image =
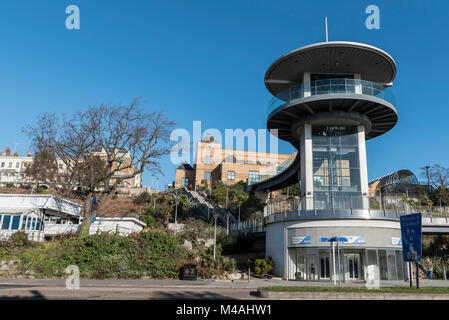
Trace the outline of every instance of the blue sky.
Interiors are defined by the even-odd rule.
[[[145,108],[163,110],[167,117],[177,122],[177,127],[192,131],[192,121],[201,119],[203,128],[232,129],[265,128],[266,108],[270,95],[264,86],[263,77],[268,66],[280,56],[298,47],[325,40],[324,16],[329,20],[329,40],[358,41],[376,46],[391,54],[397,63],[398,71],[393,88],[396,97],[399,122],[390,132],[367,142],[369,179],[403,168],[413,170],[420,179],[420,167],[437,163],[449,167],[449,138],[448,133],[449,105],[445,97],[449,91],[449,40],[446,20],[449,9],[449,1],[358,1],[302,1],[230,0],[226,1],[204,0],[177,1],[29,0],[3,0],[0,4],[0,65],[0,108],[1,112],[0,149],[10,146],[23,155],[28,151],[28,142],[20,130],[43,112],[61,112],[70,113],[103,103],[126,103],[136,96],[143,96]],[[65,27],[65,8],[72,4],[79,5],[81,16],[81,29],[68,31]],[[365,7],[375,3],[380,9],[380,30],[365,29]],[[159,187],[174,180],[175,167],[166,158],[162,165],[165,175],[159,177]],[[280,152],[294,151],[289,144],[280,142]],[[151,173],[144,173],[144,185],[152,185]]]

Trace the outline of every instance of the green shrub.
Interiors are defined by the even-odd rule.
[[[153,278],[177,278],[179,263],[189,257],[186,250],[178,246],[176,239],[173,235],[158,231],[147,231],[149,232],[136,233],[129,236],[121,236],[117,234],[100,233],[91,235],[72,237],[68,239],[39,245],[32,248],[28,248],[18,256],[24,271],[34,270],[43,276],[53,276],[60,277],[65,275],[64,270],[70,265],[75,265],[79,268],[81,277],[102,279],[107,278],[135,278],[145,276],[149,276]]]
[[[144,216],[140,216],[140,220],[146,223],[147,227],[153,229],[153,228],[157,228],[161,225],[160,224],[154,217],[146,215],[142,215]]]
[[[15,232],[10,236],[10,240],[12,241],[14,245],[19,246],[26,246],[30,244],[30,242],[28,239],[28,235],[22,230]]]
[[[270,256],[269,258],[261,259],[250,260],[249,259],[248,264],[252,270],[254,270],[255,273],[259,275],[265,275],[274,269],[274,263]]]

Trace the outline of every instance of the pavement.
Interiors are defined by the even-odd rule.
[[[96,280],[80,279],[80,289],[72,290],[67,289],[64,279],[0,279],[0,299],[46,299],[55,300],[78,299],[92,299],[96,300],[119,299],[211,299],[215,300],[240,299],[261,299],[256,288],[268,286],[332,286],[333,282],[316,282],[256,279],[248,281],[224,281],[202,280],[193,281],[171,280]],[[420,286],[449,287],[449,281],[439,280],[420,280]],[[400,281],[386,281],[379,284],[383,286],[408,286],[410,282]],[[342,286],[364,287],[365,283],[359,282],[357,283],[342,283]],[[266,297],[273,299],[274,297]]]

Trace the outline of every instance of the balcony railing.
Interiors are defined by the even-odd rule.
[[[421,212],[424,218],[448,218],[449,214],[449,207],[438,207],[428,206],[410,205],[404,202],[399,198],[359,196],[340,196],[318,197],[319,196],[306,199],[291,198],[289,199],[270,201],[267,205],[266,215],[294,212],[298,212],[307,210],[318,211],[323,210],[327,211],[342,210],[372,210],[388,212],[392,212],[400,215],[417,212]]]
[[[395,105],[396,103],[394,96],[390,89],[378,84],[368,81],[363,80],[340,78],[342,79],[328,79],[302,83],[291,87],[282,91],[270,100],[267,111],[269,115],[274,110],[287,103],[293,103],[297,100],[309,96],[329,94],[348,95],[352,95],[356,94],[365,95],[376,97]]]
[[[271,166],[265,171],[260,172],[259,179],[260,180],[256,181],[249,179],[247,180],[248,185],[261,182],[279,174],[290,166],[296,158],[297,154],[298,153],[294,152],[285,160],[281,163]]]

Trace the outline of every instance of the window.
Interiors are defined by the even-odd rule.
[[[16,168],[20,168],[20,163],[18,162],[16,162]]]
[[[7,230],[9,229],[9,227],[11,219],[11,215],[4,215],[4,217],[2,225],[2,229]]]
[[[12,168],[12,162],[10,162],[9,161],[8,168]]]
[[[249,174],[249,182],[252,183],[259,182],[260,178],[259,173],[258,171],[250,171]]]
[[[5,166],[5,162],[2,162],[1,165],[2,168],[6,167]]]
[[[205,158],[205,164],[212,164],[213,163],[212,158],[213,157],[207,156]]]
[[[227,179],[230,180],[234,180],[235,178],[235,171],[228,171],[227,174]]]
[[[16,215],[12,217],[14,218],[13,219],[11,229],[14,230],[18,230],[19,228],[20,219],[20,215]]]
[[[182,178],[181,181],[181,185],[187,187],[189,186],[189,179],[187,178]]]
[[[205,171],[204,174],[204,179],[206,180],[210,180],[211,178],[211,172]]]
[[[27,168],[27,163],[25,162],[23,163],[22,164],[23,168]]]

